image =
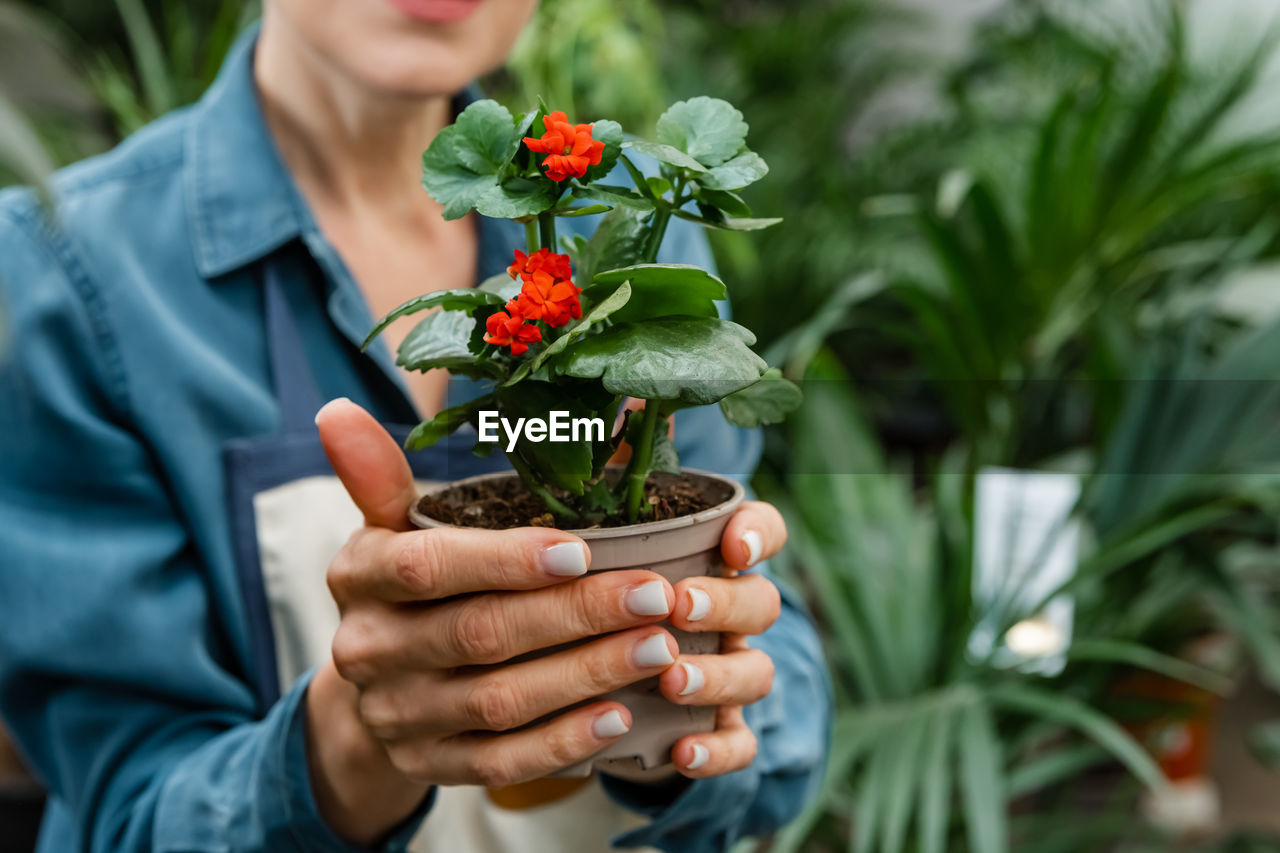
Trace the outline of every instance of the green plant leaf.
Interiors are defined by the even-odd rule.
[[[527,380],[514,389],[498,387],[495,391],[495,397],[502,416],[509,419],[524,418],[538,418],[549,420],[551,411],[565,411],[570,419],[595,417],[613,398],[600,390],[597,383],[552,383],[533,380]],[[545,482],[579,496],[584,493],[584,483],[592,478],[593,446],[592,441],[531,441],[522,433],[514,451]]]
[[[951,737],[956,717],[954,706],[944,705],[934,711],[921,753],[921,761],[917,773],[920,787],[918,809],[919,853],[945,853],[947,833],[950,823],[952,787]]]
[[[404,446],[407,451],[417,451],[434,444],[471,420],[477,410],[494,405],[494,396],[485,395],[466,403],[443,410],[431,418],[418,424],[407,437]]]
[[[712,274],[696,266],[671,264],[638,264],[597,273],[593,284],[583,296],[589,300],[599,300],[625,281],[630,283],[631,299],[612,318],[615,323],[632,322],[664,316],[682,315],[687,316],[718,317],[715,301],[725,299],[726,289],[722,281]]]
[[[709,227],[723,230],[738,231],[752,231],[765,229],[781,222],[782,218],[755,218],[727,217],[722,221],[715,221],[682,209],[674,211],[676,216]]]
[[[710,190],[727,191],[742,189],[764,177],[768,172],[768,166],[762,158],[754,152],[746,151],[698,176],[697,181],[700,185]]]
[[[753,429],[763,424],[780,423],[786,415],[801,405],[803,396],[798,386],[783,377],[779,369],[771,368],[755,383],[720,400],[719,405],[726,419],[732,424],[746,428]]]
[[[587,332],[591,327],[609,317],[626,304],[631,295],[631,287],[626,281],[605,299],[595,304],[585,316],[576,324],[549,344],[536,358],[532,364],[532,369],[538,369],[549,359],[563,351],[572,342]]]
[[[598,120],[592,124],[592,139],[606,143],[601,155],[601,163],[588,168],[582,180],[586,182],[591,182],[604,177],[610,173],[615,165],[622,149],[623,133],[621,126],[618,122],[610,120]]]
[[[710,206],[719,211],[720,215],[708,218],[720,223],[731,217],[741,217],[748,218],[752,216],[751,208],[739,195],[733,192],[708,189],[700,183],[695,192],[695,198],[701,206]]]
[[[1012,710],[1055,721],[1078,730],[1092,739],[1128,768],[1130,772],[1155,792],[1167,790],[1168,783],[1150,754],[1122,728],[1114,721],[1096,710],[1065,694],[1024,685],[1001,685],[990,690],[989,695],[992,702]]]
[[[1231,679],[1210,669],[1156,651],[1146,646],[1122,641],[1097,639],[1073,642],[1066,653],[1070,660],[1088,660],[1127,664],[1152,671],[1220,695],[1225,694],[1234,683]]]
[[[636,324],[624,323],[582,340],[551,362],[559,374],[584,378],[600,378],[605,388],[612,393],[646,399],[676,400],[697,405],[712,403],[758,380],[767,369],[767,364],[748,348],[755,338],[748,330],[729,321],[714,318],[667,317]]]
[[[482,100],[469,105],[453,124],[441,129],[423,155],[423,185],[434,199],[445,207],[445,219],[458,219],[485,200],[488,207],[500,209],[529,207],[513,200],[524,191],[513,188],[510,200],[498,186],[501,172],[518,151],[521,138],[510,112],[494,100]],[[530,190],[524,197],[537,195]],[[504,213],[488,214],[500,216],[510,215]]]
[[[974,853],[1002,853],[1007,849],[1008,837],[1001,745],[996,736],[989,706],[984,701],[975,701],[966,708],[959,723],[958,748],[962,799],[970,848]]]
[[[607,204],[592,204],[590,205],[563,207],[557,207],[552,210],[555,216],[562,217],[578,217],[605,213],[613,209],[613,205]]]
[[[437,291],[413,298],[403,303],[381,319],[361,344],[361,351],[365,351],[379,334],[390,324],[401,317],[439,306],[445,311],[468,311],[483,305],[501,305],[505,301],[495,293],[475,288],[466,288]]]
[[[669,145],[641,140],[634,140],[625,143],[624,147],[630,148],[657,161],[681,168],[688,169],[696,173],[702,173],[708,170],[695,159],[679,149]]]
[[[480,358],[468,347],[478,321],[468,314],[457,311],[441,311],[427,317],[411,330],[398,349],[396,363],[409,370],[420,371],[441,368],[473,378],[499,378],[502,374],[501,368],[490,359]]]
[[[651,211],[617,207],[604,216],[592,237],[583,244],[575,259],[575,271],[578,281],[589,282],[597,271],[623,267],[639,262],[644,257],[649,231],[648,223],[651,217]]]
[[[574,187],[572,191],[573,197],[582,200],[594,200],[627,207],[648,212],[653,210],[653,203],[645,197],[626,187],[610,185],[593,184],[588,187]]]
[[[658,120],[656,128],[658,141],[686,153],[700,163],[709,166],[718,166],[738,154],[745,144],[748,127],[741,112],[724,100],[702,96],[673,104]]]

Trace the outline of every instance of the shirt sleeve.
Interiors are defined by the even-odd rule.
[[[12,193],[0,198],[0,386],[0,603],[0,711],[53,799],[59,840],[75,840],[59,849],[107,853],[218,853],[222,851],[352,851],[324,824],[311,793],[306,756],[305,676],[263,715],[236,659],[229,627],[213,610],[207,574],[147,444],[131,427],[128,380],[123,374],[108,311],[64,235],[48,225],[33,203]],[[407,825],[378,850],[404,850],[413,827]]]
[[[725,853],[739,838],[769,835],[796,816],[821,783],[829,748],[833,705],[832,690],[818,635],[799,597],[774,577],[783,596],[779,620],[762,636],[750,638],[750,645],[766,652],[775,664],[774,686],[768,697],[744,709],[745,721],[759,740],[756,760],[743,771],[694,781],[677,789],[657,788],[602,776],[602,786],[621,805],[651,818],[650,824],[614,838],[615,847],[648,846],[672,853]],[[756,468],[762,448],[761,432],[734,427],[724,420],[717,405],[677,411],[674,438],[683,466],[713,471],[746,483]],[[669,230],[663,260],[713,268],[706,241],[695,226],[682,222]],[[754,570],[768,574],[766,564]]]

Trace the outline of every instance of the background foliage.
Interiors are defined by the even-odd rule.
[[[713,245],[739,320],[757,332],[767,359],[807,385],[808,404],[787,426],[771,430],[757,489],[786,511],[795,545],[779,566],[807,596],[823,629],[841,707],[824,794],[774,842],[774,850],[1174,850],[1175,842],[1131,819],[1138,792],[1167,784],[1134,732],[1154,711],[1123,700],[1116,688],[1140,668],[1221,692],[1232,672],[1187,663],[1184,650],[1206,635],[1233,638],[1269,687],[1280,688],[1276,611],[1280,399],[1270,376],[1280,359],[1280,139],[1273,102],[1275,33],[1264,26],[1224,26],[1212,3],[997,1],[973,32],[901,3],[842,0],[547,0],[490,90],[520,110],[538,94],[581,121],[607,115],[642,133],[669,101],[703,93],[739,104],[772,174],[745,195],[759,215],[786,217],[784,226],[753,234],[713,233]],[[0,2],[0,181],[36,181],[53,166],[104,149],[151,118],[199,96],[233,37],[258,11],[251,1]],[[974,474],[989,465],[1076,472],[1085,485],[1076,513],[1088,540],[1073,582],[1077,618],[1065,669],[1052,677],[971,657],[965,641],[983,619],[1010,626],[1038,611],[1011,591],[993,611],[973,596]],[[1219,849],[1276,849],[1263,839],[1238,838]],[[1258,745],[1275,741],[1274,727],[1253,734]]]

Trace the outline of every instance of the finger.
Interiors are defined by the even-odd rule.
[[[439,528],[395,534],[357,536],[329,569],[329,587],[340,604],[348,597],[366,597],[388,602],[432,601],[464,593],[497,590],[522,590],[543,587],[587,573],[591,557],[584,542],[571,534],[549,528],[521,528],[501,531],[452,528]]]
[[[441,740],[429,739],[391,744],[388,751],[396,765],[410,779],[430,784],[464,784],[498,788],[538,779],[589,758],[619,739],[630,730],[632,718],[626,707],[616,702],[603,702],[577,709],[534,727],[504,734],[471,733]]]
[[[759,501],[749,501],[743,503],[727,525],[721,540],[721,552],[727,568],[734,570],[746,569],[776,554],[785,543],[787,537],[785,524],[780,513],[770,504]]]
[[[444,725],[455,730],[506,731],[526,724],[570,705],[599,696],[640,680],[657,675],[675,663],[678,647],[673,637],[665,631],[648,628],[630,630],[547,656],[494,669],[489,672],[452,680],[438,695],[445,708],[440,716]]]
[[[679,740],[673,748],[672,759],[678,771],[684,775],[693,778],[702,778],[721,775],[743,769],[755,759],[758,745],[756,738],[743,719],[741,708],[725,706],[717,712],[717,728],[713,733],[688,736]]]
[[[369,525],[397,530],[409,530],[408,509],[417,496],[410,467],[400,446],[370,414],[346,398],[337,398],[324,405],[316,415],[316,423],[325,452],[335,472]]]
[[[397,666],[422,669],[497,664],[529,652],[657,622],[669,614],[676,595],[667,581],[654,573],[638,570],[595,573],[570,583],[527,592],[482,594],[457,598],[426,610],[401,610],[394,619],[379,622],[370,641],[384,648],[384,658]]]
[[[758,574],[746,574],[730,578],[692,578],[681,581],[675,585],[675,604],[671,619],[672,624],[681,629],[693,632],[720,631],[754,635],[762,634],[775,623],[780,613],[780,595],[775,585],[768,578]]]
[[[773,684],[774,668],[772,661],[765,652],[755,649],[744,649],[726,654],[681,656],[677,664],[664,672],[659,682],[662,693],[671,701],[678,704],[703,706],[718,705],[749,705],[762,699],[769,694]]]

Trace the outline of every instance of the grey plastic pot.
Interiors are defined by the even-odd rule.
[[[590,572],[597,572],[639,568],[655,572],[674,584],[689,577],[721,575],[723,568],[719,542],[730,517],[744,499],[744,488],[731,478],[687,468],[679,474],[654,473],[650,476],[660,482],[665,478],[685,480],[703,492],[711,507],[693,515],[620,527],[570,530],[586,542],[591,552]],[[625,737],[588,761],[562,771],[558,776],[587,776],[593,768],[605,769],[623,762],[646,770],[671,764],[671,746],[685,735],[713,731],[715,724],[715,708],[672,704],[660,693],[657,676],[635,683],[599,698],[619,701],[631,711],[634,725]],[[682,631],[665,622],[659,623],[672,634],[683,654],[706,654],[718,652],[720,636],[715,632],[691,633]],[[429,491],[436,494],[461,484],[513,477],[511,473],[494,473],[441,485]],[[453,527],[421,513],[415,503],[410,509],[410,519],[420,528]],[[559,650],[553,649],[527,656],[533,657]]]

